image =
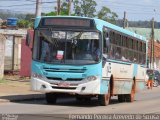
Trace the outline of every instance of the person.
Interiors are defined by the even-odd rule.
[[[154,71],[151,71],[150,75],[149,73],[148,85],[148,89],[152,89],[153,87],[154,75]]]
[[[93,50],[94,58],[97,62],[98,61],[100,57],[100,52],[98,40],[96,41],[95,41]]]
[[[49,43],[48,43],[44,41],[42,41],[42,45],[41,54],[41,60],[44,61],[49,61],[50,57],[50,52]]]

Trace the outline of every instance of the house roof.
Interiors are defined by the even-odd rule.
[[[151,34],[151,28],[141,28],[131,27],[127,27],[129,28],[125,28],[131,31],[141,35],[145,37],[149,40],[150,40],[151,36],[150,38]],[[155,40],[156,40],[160,41],[160,29],[154,29],[154,33],[155,37],[154,35]]]

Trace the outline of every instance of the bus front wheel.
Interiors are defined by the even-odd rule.
[[[98,100],[100,105],[105,106],[107,106],[109,104],[110,100],[110,86],[108,89],[108,94],[100,95],[98,95]]]
[[[46,100],[48,104],[55,104],[57,99],[57,94],[55,93],[46,93],[45,96],[46,96]]]

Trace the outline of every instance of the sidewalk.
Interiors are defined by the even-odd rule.
[[[37,92],[31,91],[30,86],[30,79],[20,78],[19,77],[14,75],[15,76],[6,76],[5,75],[4,80],[0,80],[0,103],[3,102],[17,101],[28,100],[37,99],[41,99],[45,97],[44,94]]]

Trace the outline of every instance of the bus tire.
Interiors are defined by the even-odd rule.
[[[135,84],[133,84],[132,89],[130,94],[125,95],[126,97],[126,102],[133,102],[134,101],[135,93]]]
[[[57,99],[57,94],[55,93],[46,93],[45,95],[47,103],[50,104],[55,104]]]
[[[125,95],[121,94],[123,95],[118,95],[118,101],[121,102],[125,102]]]
[[[134,93],[132,91],[131,94],[127,94],[126,97],[126,102],[133,102],[134,100]]]
[[[101,106],[107,106],[109,104],[110,100],[110,85],[108,88],[108,94],[100,95],[98,95],[98,101]]]

